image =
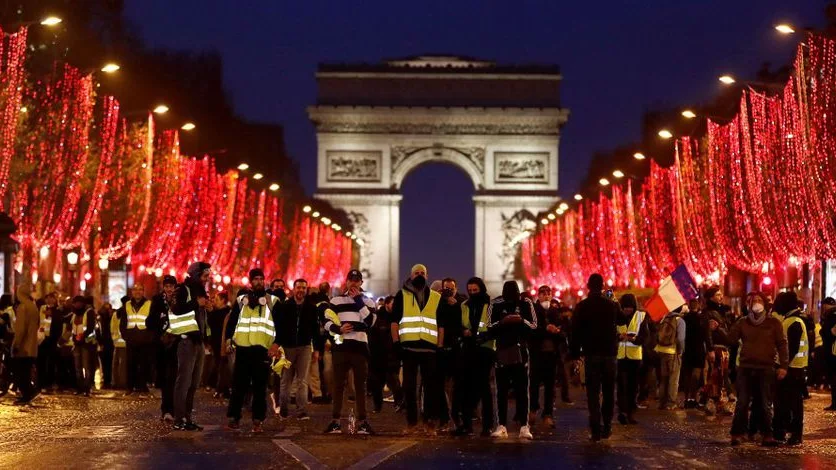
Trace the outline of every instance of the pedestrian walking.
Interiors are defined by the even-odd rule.
[[[283,418],[287,418],[289,414],[291,393],[294,385],[297,386],[296,393],[296,418],[302,420],[311,419],[307,413],[308,391],[308,379],[311,362],[319,362],[319,351],[313,349],[313,343],[318,341],[320,325],[316,305],[307,296],[308,284],[305,279],[296,279],[293,284],[292,297],[281,303],[278,312],[277,334],[276,343],[282,347],[285,356],[290,363],[290,367],[284,371],[281,377],[280,412]]]
[[[460,425],[461,417],[461,395],[455,393],[454,384],[454,379],[460,358],[459,359],[462,324],[461,325],[461,304],[467,298],[458,292],[456,281],[451,278],[444,278],[442,282],[441,301],[439,305],[437,318],[439,329],[443,334],[437,356],[436,372],[435,376],[437,381],[433,388],[439,393],[438,400],[439,432],[451,432]]]
[[[740,444],[748,426],[750,403],[754,401],[759,409],[759,422],[763,446],[775,446],[772,423],[772,399],[776,376],[780,381],[787,375],[788,361],[787,341],[780,321],[767,313],[765,296],[757,291],[747,295],[747,315],[735,322],[725,340],[725,344],[736,344],[740,341],[739,355],[740,359],[736,379],[737,401],[731,431],[731,444],[735,446]],[[712,321],[710,327],[713,331],[718,331],[719,324]],[[779,364],[776,373],[775,362],[776,356]]]
[[[157,371],[161,394],[161,421],[168,422],[174,422],[175,409],[174,404],[174,391],[177,375],[177,345],[180,339],[177,335],[172,334],[169,316],[175,304],[175,291],[177,284],[175,276],[166,275],[163,279],[163,291],[152,299],[152,305],[151,312],[146,321],[147,328],[152,331],[160,338],[161,358]]]
[[[193,421],[192,415],[195,392],[201,379],[204,359],[204,343],[206,324],[205,310],[209,303],[209,299],[205,287],[209,281],[211,264],[203,262],[196,262],[188,267],[186,280],[175,289],[175,302],[168,316],[170,333],[180,338],[177,342],[177,374],[174,390],[175,430],[200,431],[204,429]]]
[[[153,332],[147,329],[146,321],[151,311],[151,303],[145,296],[145,291],[142,284],[134,284],[131,290],[131,299],[123,305],[124,313],[121,317],[120,326],[122,338],[126,341],[127,363],[128,370],[127,377],[127,396],[135,392],[142,394],[149,393],[148,384],[151,379],[151,366],[156,357],[155,336]]]
[[[481,401],[481,413],[482,437],[490,436],[494,426],[494,403],[495,399],[492,389],[491,379],[496,359],[495,348],[495,340],[491,339],[488,330],[490,322],[490,299],[483,280],[477,276],[468,280],[466,287],[469,297],[462,305],[461,313],[462,333],[461,363],[457,378],[456,390],[462,394],[462,425],[455,431],[456,435],[464,436],[473,434],[472,422],[475,410]]]
[[[227,348],[235,348],[236,360],[233,375],[232,395],[227,411],[228,427],[234,430],[240,428],[240,421],[245,398],[249,392],[252,396],[252,431],[257,434],[262,432],[267,409],[266,393],[271,361],[270,357],[279,356],[279,348],[276,337],[277,316],[281,303],[278,297],[266,292],[264,282],[265,276],[261,269],[256,268],[249,271],[250,289],[239,292],[229,318],[226,328]]]
[[[420,372],[420,380],[424,390],[423,411],[424,430],[431,436],[436,434],[437,403],[439,394],[434,388],[437,361],[436,354],[439,346],[443,341],[443,333],[437,323],[439,305],[441,304],[441,294],[429,288],[427,281],[427,268],[421,264],[416,264],[411,268],[410,275],[396,295],[394,300],[391,332],[395,347],[400,353],[403,365],[403,384],[407,414],[407,423],[406,434],[418,433],[418,378]]]
[[[678,406],[678,394],[683,352],[685,346],[686,326],[681,314],[689,312],[688,305],[683,306],[667,314],[660,322],[657,333],[657,344],[655,348],[660,360],[658,402],[660,410],[675,410]]]
[[[493,300],[489,308],[490,323],[488,329],[490,336],[496,339],[497,363],[496,377],[498,421],[492,437],[507,438],[508,400],[509,391],[513,388],[515,401],[515,411],[514,420],[519,423],[519,438],[524,439],[533,439],[529,423],[529,357],[528,340],[537,327],[537,319],[532,302],[528,299],[521,298],[518,284],[514,281],[506,281],[503,286],[502,296]]]
[[[611,425],[614,409],[614,400],[617,362],[618,339],[617,324],[620,314],[619,305],[605,296],[603,292],[604,280],[600,274],[595,273],[590,276],[587,283],[588,297],[577,304],[573,317],[571,345],[571,355],[576,362],[583,356],[584,360],[591,440],[595,442],[611,437]]]
[[[32,381],[32,370],[35,365],[38,352],[38,333],[40,320],[38,309],[31,295],[31,285],[22,283],[17,290],[17,298],[18,304],[15,310],[14,329],[14,338],[11,348],[11,356],[14,362],[14,370],[15,382],[20,396],[13,402],[17,405],[26,405],[36,398],[38,392]]]
[[[332,409],[332,421],[325,430],[325,434],[340,434],[342,430],[340,422],[345,389],[349,371],[353,371],[357,413],[356,417],[361,423],[356,429],[356,433],[365,435],[374,434],[367,420],[366,409],[366,384],[368,376],[368,364],[369,356],[368,333],[374,321],[374,301],[365,296],[362,289],[363,277],[359,270],[353,269],[347,274],[344,294],[332,298],[324,314],[326,331],[334,337],[332,349],[334,374],[334,385]]]
[[[617,356],[617,393],[619,414],[618,421],[623,425],[629,424],[633,425],[638,424],[635,418],[638,390],[639,370],[643,357],[642,346],[649,335],[648,323],[650,318],[646,313],[638,308],[637,300],[633,294],[626,293],[619,300],[622,314],[619,319],[617,329],[619,337]]]
[[[530,389],[530,412],[529,423],[533,424],[536,417],[536,412],[540,410],[540,386],[543,385],[543,405],[541,415],[544,427],[548,429],[554,427],[553,414],[555,385],[556,379],[562,375],[561,386],[562,397],[564,402],[569,401],[566,375],[564,366],[561,359],[560,345],[566,342],[561,329],[560,314],[557,305],[553,305],[551,288],[545,284],[538,288],[538,301],[533,305],[537,319],[537,327],[529,341],[531,354],[530,367],[531,384]]]
[[[794,291],[788,291],[777,294],[773,308],[775,312],[782,316],[782,322],[783,332],[787,340],[788,356],[789,363],[786,376],[778,382],[775,404],[774,435],[777,442],[785,442],[789,446],[800,445],[802,441],[804,414],[804,393],[806,389],[806,381],[805,372],[809,362],[809,356],[810,344],[805,323],[802,317],[802,311],[797,307],[798,299]],[[787,440],[786,432],[790,434]]]

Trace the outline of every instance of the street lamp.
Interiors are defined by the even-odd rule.
[[[106,271],[109,267],[109,260],[106,258],[100,258],[98,261],[98,266],[101,270]]]
[[[249,165],[246,163],[242,163],[237,166],[237,169],[241,171],[246,171],[248,168],[249,170]]]
[[[566,202],[562,202],[559,206],[559,210],[563,211],[568,210],[569,206]]]
[[[77,269],[77,265],[79,260],[79,253],[72,251],[68,252],[66,256],[69,270],[69,276],[70,294],[75,295],[76,290],[75,273]]]
[[[41,20],[40,23],[42,25],[51,27],[59,24],[63,21],[61,18],[54,16],[50,16]]]
[[[310,213],[312,209],[311,206],[308,205],[304,206],[303,209],[302,209],[304,213]]]
[[[663,129],[658,132],[658,136],[664,139],[670,139],[674,136],[673,135],[670,131],[666,129]]]
[[[188,132],[194,130],[196,127],[197,126],[193,123],[191,122],[187,122],[181,126],[181,129]]]
[[[314,218],[318,218],[320,216],[320,212],[316,211],[315,211],[310,215]]]
[[[280,185],[276,183],[272,183],[269,187],[269,190],[274,192],[279,190],[280,189]]]
[[[611,183],[610,182],[607,178],[603,178],[599,179],[599,184],[602,186],[607,186]]]
[[[547,216],[548,219],[551,220],[555,220],[556,218],[555,214],[549,213]]]
[[[169,107],[163,104],[159,104],[161,105],[156,106],[153,111],[155,114],[159,114],[159,115],[167,113],[169,111]]]
[[[697,115],[691,110],[685,110],[681,112],[682,116],[688,119],[692,119],[696,117]]]
[[[737,81],[731,76],[726,74],[719,77],[718,80],[722,83],[726,85],[730,85],[735,83]]]
[[[41,259],[46,259],[49,255],[50,251],[49,247],[45,245],[46,246],[41,247],[39,251],[39,255]]]
[[[581,201],[583,198],[584,197],[580,194],[576,194],[575,193],[574,198],[577,201]]]
[[[637,152],[633,154],[634,159],[641,161],[646,159],[646,157],[643,153],[639,152]]]
[[[619,170],[614,170],[613,173],[612,173],[615,178],[622,178],[625,176],[623,172]]]
[[[549,224],[549,220],[545,218],[541,219],[541,224],[543,225],[547,225]]]
[[[775,28],[779,33],[787,35],[795,33],[795,31],[793,27],[787,24],[779,24],[775,26]]]
[[[253,179],[256,180],[260,180],[265,176],[261,173],[256,173],[253,175]]]
[[[117,64],[111,62],[104,65],[101,69],[102,72],[110,74],[120,70],[121,67]]]

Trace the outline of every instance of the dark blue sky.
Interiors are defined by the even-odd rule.
[[[547,63],[560,65],[564,74],[562,101],[572,112],[560,146],[560,195],[571,196],[585,175],[592,153],[638,139],[643,110],[656,105],[685,105],[708,100],[720,85],[715,78],[724,72],[751,77],[764,60],[783,65],[792,58],[794,39],[777,35],[772,26],[779,21],[815,26],[823,23],[824,0],[748,0],[542,1],[438,0],[405,2],[373,0],[356,1],[291,0],[135,0],[127,3],[128,12],[149,45],[186,49],[218,49],[224,58],[226,83],[238,113],[248,118],[284,124],[289,153],[300,163],[302,181],[309,194],[315,190],[315,135],[304,109],[315,101],[314,73],[318,62],[377,62],[383,58],[442,52],[484,58],[503,63]],[[457,169],[434,165],[418,169],[405,183],[402,221],[411,217],[431,223],[403,222],[402,265],[419,258],[428,265],[433,279],[449,272],[462,282],[472,273],[473,249],[449,250],[473,244],[472,187]]]

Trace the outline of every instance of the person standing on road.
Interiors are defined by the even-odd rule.
[[[455,431],[455,435],[464,436],[473,434],[472,424],[474,411],[481,400],[482,414],[482,437],[491,435],[494,423],[494,398],[491,385],[491,374],[496,360],[495,341],[489,338],[488,327],[490,320],[489,312],[490,300],[484,282],[481,278],[475,277],[468,280],[466,287],[469,297],[462,305],[461,313],[462,333],[462,360],[457,378],[456,391],[462,395],[462,420],[461,427]]]
[[[836,412],[836,299],[829,297],[822,302],[822,309],[821,328],[820,333],[822,337],[824,350],[827,355],[825,363],[828,382],[830,387],[831,403],[824,410],[830,412]]]
[[[407,413],[407,425],[406,434],[415,434],[418,430],[418,375],[420,370],[422,388],[424,389],[423,416],[426,433],[431,436],[436,435],[435,422],[437,415],[439,393],[434,389],[436,368],[436,355],[439,345],[443,344],[443,330],[437,323],[439,306],[442,300],[440,293],[430,289],[427,283],[427,268],[421,264],[417,264],[412,267],[410,276],[396,295],[394,301],[391,332],[394,345],[400,353],[403,363],[403,383]]]
[[[110,329],[111,339],[114,346],[114,350],[112,367],[113,385],[115,389],[127,389],[127,375],[128,371],[127,364],[127,348],[126,342],[122,336],[120,325],[121,325],[121,319],[125,314],[124,306],[129,300],[129,296],[123,296],[121,300],[122,306],[114,312],[111,318],[110,325]]]
[[[682,360],[682,355],[685,346],[686,330],[686,325],[682,317],[682,313],[688,313],[688,305],[684,305],[679,308],[667,314],[660,322],[657,333],[657,345],[655,349],[660,359],[660,370],[658,400],[660,410],[673,410],[677,409],[679,382]]]
[[[689,302],[688,312],[684,314],[683,319],[685,326],[685,343],[682,358],[682,376],[685,381],[685,397],[684,408],[689,409],[699,408],[700,404],[697,400],[706,360],[711,361],[714,356],[712,340],[705,315],[700,311],[699,301],[695,299]]]
[[[778,293],[774,303],[774,311],[783,317],[782,323],[783,331],[787,341],[789,365],[786,377],[778,382],[775,405],[774,435],[777,442],[782,442],[786,441],[787,445],[798,445],[802,443],[804,408],[804,393],[806,389],[805,370],[808,365],[810,347],[805,323],[803,319],[801,310],[797,308],[798,300],[794,291]],[[790,435],[789,441],[785,436],[788,431]]]
[[[75,367],[77,387],[77,393],[82,394],[86,397],[90,397],[93,386],[96,367],[98,362],[97,353],[97,348],[99,332],[97,328],[97,321],[96,314],[91,305],[87,303],[85,298],[77,295],[73,300],[73,310],[74,314],[71,320],[71,327],[73,343],[73,352]]]
[[[369,334],[369,343],[371,354],[370,362],[369,383],[373,400],[374,413],[382,412],[383,400],[383,386],[388,386],[393,395],[394,404],[396,412],[400,411],[403,407],[403,392],[400,382],[399,374],[400,370],[400,363],[394,350],[391,333],[392,313],[394,302],[394,295],[384,298],[383,308],[377,311],[375,322]]]
[[[349,371],[353,371],[357,410],[357,418],[361,423],[356,430],[358,434],[369,435],[374,433],[367,420],[366,411],[366,384],[368,376],[369,349],[368,342],[368,333],[374,321],[374,312],[375,304],[373,300],[365,296],[362,289],[363,279],[362,272],[353,268],[347,275],[344,293],[331,299],[324,313],[324,328],[333,338],[332,348],[334,375],[334,385],[332,411],[332,421],[325,430],[325,434],[340,434],[342,430],[340,422],[345,389]]]
[[[28,404],[37,397],[38,393],[31,379],[32,369],[36,362],[38,351],[38,333],[40,320],[38,309],[31,295],[31,286],[24,283],[17,288],[17,298],[18,304],[15,310],[15,317],[13,325],[14,337],[11,349],[12,360],[15,366],[14,371],[15,381],[20,396],[13,404],[20,405]]]
[[[592,441],[596,442],[610,437],[614,406],[614,399],[617,363],[618,339],[617,325],[620,314],[619,305],[603,295],[604,279],[599,273],[590,275],[587,284],[589,291],[588,297],[577,304],[573,317],[571,344],[571,356],[577,362],[583,354],[585,361],[585,373],[589,415],[589,423]]]
[[[107,389],[112,388],[113,378],[113,367],[114,345],[112,340],[111,327],[111,321],[114,314],[114,310],[109,302],[103,303],[98,312],[98,321],[100,329],[99,358],[102,374],[102,388]]]
[[[297,419],[306,420],[310,419],[307,413],[308,379],[311,362],[319,362],[319,350],[313,350],[312,344],[317,342],[320,327],[317,310],[313,300],[307,296],[308,284],[305,279],[296,279],[293,285],[293,296],[280,305],[278,312],[277,335],[276,342],[283,348],[285,357],[291,362],[290,367],[284,371],[281,377],[280,410],[281,418],[289,417],[290,401],[293,385],[297,385],[296,395]]]
[[[785,378],[789,364],[787,342],[781,322],[767,313],[765,296],[757,291],[747,295],[747,316],[736,321],[724,341],[728,345],[741,343],[739,350],[740,363],[737,370],[736,385],[738,396],[731,431],[731,443],[734,447],[740,444],[748,426],[750,402],[754,401],[760,407],[759,420],[763,446],[773,446],[777,445],[773,435],[772,420],[772,393],[776,376],[780,381]],[[712,320],[708,323],[712,331],[721,331],[716,321]],[[775,357],[779,362],[777,374],[775,370]]]
[[[277,297],[281,302],[287,301],[286,283],[284,280],[279,278],[271,281],[269,290],[267,293]]]
[[[276,326],[278,322],[278,309],[282,305],[277,296],[269,294],[265,291],[264,274],[261,269],[256,268],[249,271],[250,289],[239,292],[227,323],[225,335],[228,349],[234,348],[236,356],[233,378],[232,394],[227,411],[229,429],[236,430],[240,428],[241,413],[246,394],[252,391],[252,405],[253,433],[263,433],[263,423],[266,418],[267,405],[266,394],[271,362],[270,357],[280,356],[279,347],[276,341]]]
[[[529,353],[527,340],[537,328],[537,319],[532,302],[528,299],[521,298],[518,284],[514,281],[507,281],[503,286],[502,296],[493,300],[489,308],[490,323],[488,329],[490,335],[496,339],[497,357],[498,366],[496,373],[498,416],[498,424],[491,437],[508,438],[507,427],[508,396],[510,389],[514,389],[515,405],[515,420],[520,424],[519,437],[523,439],[533,439],[529,424]]]
[[[213,373],[209,375],[209,381],[208,386],[214,390],[213,398],[220,398],[225,395],[228,395],[228,386],[222,387],[223,377],[228,367],[228,357],[224,352],[225,347],[223,339],[224,337],[224,323],[231,310],[229,303],[229,295],[225,292],[217,292],[213,302],[213,308],[211,312],[207,312],[207,320],[208,326],[212,334],[209,339],[213,357],[215,360]]]
[[[541,383],[544,389],[542,414],[543,426],[548,429],[554,427],[553,414],[555,385],[556,377],[560,378],[562,399],[564,403],[569,402],[568,387],[568,380],[562,360],[561,346],[565,351],[565,337],[562,331],[560,313],[557,305],[553,305],[551,288],[545,284],[538,288],[538,300],[534,307],[537,318],[537,329],[530,344],[532,358],[531,363],[530,412],[529,423],[533,425],[537,410],[540,410],[539,391]]]
[[[45,303],[40,309],[40,327],[38,333],[38,341],[37,368],[38,386],[43,392],[50,393],[55,383],[56,374],[58,365],[58,348],[57,344],[60,337],[63,323],[58,309],[56,293],[52,292],[45,297]]]
[[[206,308],[210,302],[205,287],[209,281],[211,264],[203,262],[196,262],[188,267],[186,280],[175,289],[175,302],[169,314],[169,323],[170,333],[180,338],[177,342],[177,374],[174,390],[174,403],[175,417],[174,430],[201,431],[204,429],[192,420],[193,405],[195,392],[201,379],[204,359],[204,342],[206,327]]]
[[[461,414],[460,394],[455,394],[454,383],[460,351],[459,344],[461,337],[461,304],[467,298],[458,292],[456,281],[451,278],[444,278],[442,282],[442,297],[438,312],[438,327],[443,330],[443,343],[437,354],[436,376],[437,382],[434,386],[439,393],[438,403],[439,407],[439,426],[441,432],[451,432],[460,424]]]
[[[146,321],[151,311],[151,302],[145,298],[145,292],[142,284],[134,284],[131,298],[123,307],[125,314],[121,317],[120,326],[122,338],[126,340],[128,376],[127,395],[137,392],[141,394],[149,393],[148,385],[151,374],[151,363],[156,357],[156,353],[154,332],[147,329]]]
[[[634,417],[637,407],[637,402],[639,371],[642,360],[642,346],[649,334],[648,322],[650,317],[643,311],[639,310],[637,301],[634,294],[623,294],[619,301],[622,313],[617,328],[619,339],[617,357],[617,376],[618,384],[617,389],[619,414],[617,419],[622,425],[631,424],[638,424]]]
[[[163,277],[163,292],[152,299],[152,307],[151,312],[146,321],[147,328],[155,333],[160,339],[160,347],[162,351],[162,357],[157,371],[161,394],[161,421],[168,422],[173,422],[175,413],[174,406],[174,389],[177,376],[177,346],[179,337],[171,333],[169,315],[174,305],[175,300],[174,295],[177,284],[175,276],[167,275]]]

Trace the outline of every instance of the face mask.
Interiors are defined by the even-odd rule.
[[[412,280],[412,284],[416,287],[419,288],[423,288],[426,284],[426,279],[422,276],[417,276]]]
[[[758,314],[762,313],[765,309],[764,305],[759,303],[757,303],[752,305],[751,309],[754,313]]]
[[[548,301],[541,301],[540,303],[543,308],[546,309],[550,308],[550,301],[546,300]]]

